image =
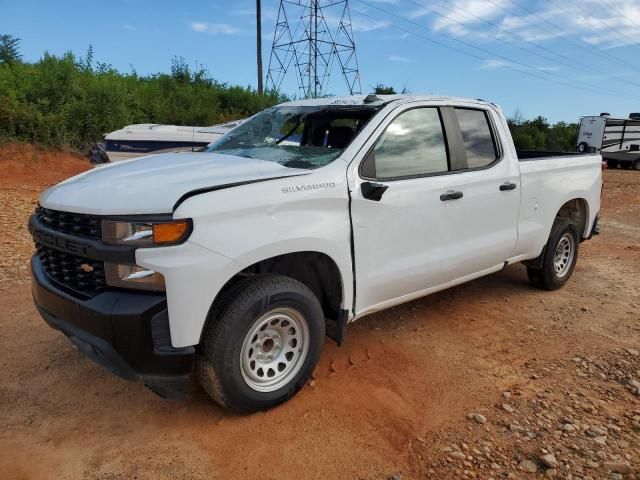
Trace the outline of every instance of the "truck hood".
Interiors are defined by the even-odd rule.
[[[43,207],[56,210],[99,215],[119,215],[171,213],[176,202],[184,195],[195,190],[206,189],[242,183],[311,173],[307,170],[286,167],[274,162],[210,153],[189,153],[164,154],[138,158],[100,166],[64,181],[44,192],[40,197],[40,203]]]

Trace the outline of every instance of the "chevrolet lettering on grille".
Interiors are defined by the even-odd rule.
[[[30,223],[29,226],[29,230],[35,242],[51,247],[60,249],[81,256],[87,256],[88,251],[88,247],[82,244],[39,230]]]

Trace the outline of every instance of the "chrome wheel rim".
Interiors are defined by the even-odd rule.
[[[554,270],[557,277],[562,278],[567,274],[571,267],[573,260],[575,249],[575,241],[573,236],[569,233],[565,233],[561,238],[556,248],[554,256]]]
[[[257,319],[249,330],[243,342],[240,355],[242,377],[249,387],[260,392],[273,392],[288,384],[300,371],[308,353],[309,345],[309,332],[307,322],[301,313],[291,308],[277,308],[266,313]]]

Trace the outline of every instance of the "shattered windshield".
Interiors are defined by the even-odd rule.
[[[288,167],[313,169],[327,165],[337,158],[352,141],[360,130],[377,111],[379,107],[355,105],[347,106],[283,106],[270,108],[261,112],[233,130],[214,143],[210,145],[207,151],[275,162]]]

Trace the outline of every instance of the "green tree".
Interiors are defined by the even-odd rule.
[[[0,34],[0,63],[12,64],[21,61],[21,55],[19,52],[19,45],[20,39],[6,34]]]
[[[532,120],[526,120],[520,111],[517,109],[513,116],[508,119],[508,123],[516,148],[523,150],[571,151],[575,150],[576,146],[578,125],[574,123],[558,122],[552,126],[545,117],[539,116]]]
[[[380,83],[374,87],[374,92],[375,94],[384,95],[391,95],[396,94],[396,93],[395,89],[391,86],[386,86]]]

